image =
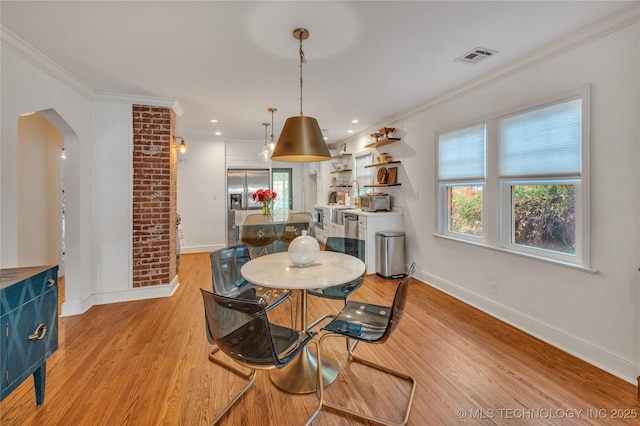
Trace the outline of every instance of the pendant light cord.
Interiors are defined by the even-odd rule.
[[[300,68],[300,116],[303,116],[303,106],[302,108],[303,102],[303,73],[302,69],[303,67],[303,63],[306,63],[304,52],[302,48],[302,43],[303,37],[301,32],[299,38],[299,42]]]

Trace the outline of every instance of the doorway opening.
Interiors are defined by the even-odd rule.
[[[272,190],[276,192],[277,196],[274,205],[274,209],[287,209],[291,210],[293,207],[293,195],[292,172],[292,168],[274,168],[272,171]]]

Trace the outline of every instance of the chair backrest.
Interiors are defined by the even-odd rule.
[[[240,231],[240,241],[254,247],[262,247],[273,243],[277,238],[277,233],[271,215],[255,214],[251,214],[246,217]]]
[[[212,284],[213,292],[220,295],[229,295],[238,291],[244,285],[249,283],[241,277],[241,267],[251,259],[247,244],[238,244],[240,245],[231,246],[214,251],[210,253],[212,276]]]
[[[203,298],[204,304],[207,335],[210,343],[215,344],[229,357],[242,363],[260,366],[277,366],[282,364],[276,352],[272,338],[269,322],[263,305],[254,301],[238,299],[217,295],[200,288]]]
[[[387,327],[381,338],[376,342],[380,343],[384,342],[398,326],[404,314],[407,302],[409,285],[416,268],[415,261],[410,267],[405,278],[403,278],[397,288],[391,310]]]
[[[339,237],[328,237],[325,244],[325,251],[331,251],[343,253],[356,257],[357,257],[364,262],[365,260],[365,241],[351,238]]]
[[[313,216],[308,212],[297,212],[290,214],[282,237],[283,241],[290,242],[298,236],[302,235],[302,230],[306,230],[308,235],[314,237],[316,236]]]

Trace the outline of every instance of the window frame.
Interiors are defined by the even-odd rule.
[[[440,182],[438,191],[440,192],[439,199],[441,200],[439,212],[439,226],[441,234],[453,238],[481,244],[487,244],[486,209],[486,199],[485,195],[487,186],[485,181],[464,181],[462,182]],[[482,215],[482,232],[479,236],[460,232],[451,231],[451,224],[449,206],[451,202],[449,194],[449,188],[458,186],[478,186],[483,188]]]
[[[369,168],[372,172],[365,175],[371,178],[366,182],[363,181],[363,176],[358,174],[358,163],[361,159],[365,162],[365,166],[373,164],[373,150],[365,150],[353,154],[354,166],[354,179],[358,182],[359,186],[360,192],[357,196],[364,195],[369,192],[372,192],[372,188],[366,188],[365,185],[370,185],[374,184],[374,175],[375,175],[373,167]],[[364,169],[367,167],[363,167],[363,171]]]
[[[485,140],[486,157],[485,155],[486,173],[483,191],[483,240],[464,234],[448,232],[448,195],[447,187],[453,185],[478,185],[476,180],[443,182],[438,179],[438,135],[471,126],[468,122],[446,128],[435,132],[436,206],[437,232],[434,236],[477,245],[494,250],[501,251],[593,273],[597,272],[591,268],[590,247],[590,172],[589,168],[590,138],[590,85],[586,84],[570,92],[487,116],[474,122],[484,121],[486,125]],[[500,119],[572,100],[577,98],[581,99],[581,171],[574,175],[552,175],[520,177],[501,177],[499,160],[500,156],[500,137],[499,133]],[[514,185],[546,185],[549,184],[575,184],[575,253],[569,254],[511,243],[512,232],[511,225],[512,220],[511,189]]]
[[[444,129],[437,131],[435,140],[436,152],[435,158],[436,164],[437,199],[436,203],[438,211],[437,216],[437,229],[440,234],[454,239],[461,240],[473,243],[484,244],[488,243],[487,225],[486,221],[487,217],[486,211],[487,207],[486,193],[487,189],[487,157],[488,123],[484,120],[480,120],[466,123],[462,125]],[[472,128],[479,125],[483,125],[484,163],[484,174],[483,179],[479,176],[445,179],[440,178],[439,162],[440,156],[440,135],[447,134]],[[448,187],[449,188],[455,186],[483,186],[482,219],[482,234],[478,236],[464,233],[451,231],[449,208],[450,200]]]

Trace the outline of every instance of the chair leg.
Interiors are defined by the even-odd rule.
[[[248,372],[228,363],[227,363],[220,359],[214,355],[221,349],[214,345],[211,350],[209,354],[209,360],[229,370],[246,379],[250,379],[252,375],[254,370],[250,369]]]
[[[411,376],[358,357],[352,354],[358,342],[356,339],[349,349],[349,357],[354,361],[407,381],[411,384],[411,389],[405,409],[405,414],[401,422],[395,422],[385,419],[378,418],[353,410],[349,408],[325,401],[324,396],[324,390],[322,380],[321,367],[322,348],[324,340],[330,337],[345,337],[341,335],[333,333],[326,333],[319,339],[318,344],[317,358],[318,366],[317,384],[318,406],[306,424],[311,425],[311,423],[319,413],[323,407],[327,407],[333,410],[351,415],[361,419],[389,426],[401,426],[407,423],[416,387],[416,380]]]
[[[217,424],[224,416],[247,391],[251,388],[255,381],[257,374],[257,370],[252,369],[250,374],[248,375],[249,381],[247,384],[233,399],[224,409],[214,420],[211,424],[212,426]],[[239,375],[245,377],[244,373]],[[232,371],[237,372],[237,369]]]

